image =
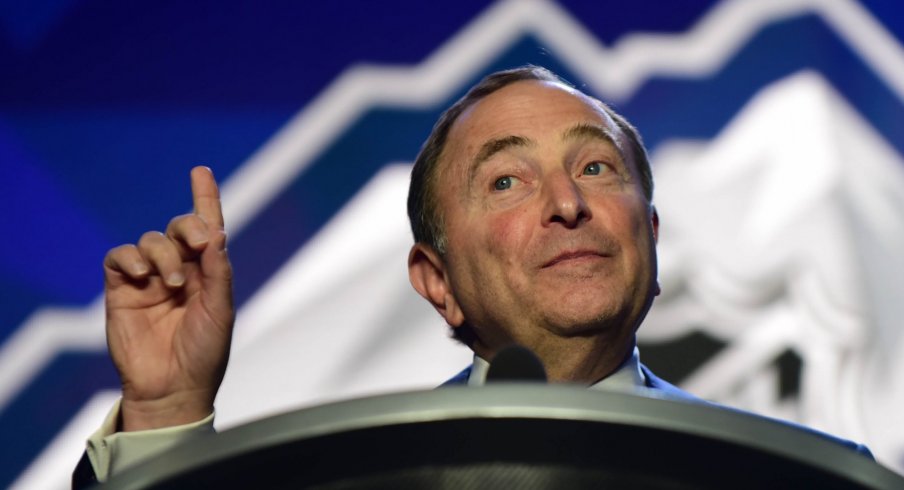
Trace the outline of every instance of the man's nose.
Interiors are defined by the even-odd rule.
[[[592,215],[582,190],[576,181],[564,171],[552,174],[547,176],[544,183],[544,191],[545,207],[543,217],[544,225],[549,225],[557,223],[569,228],[573,228],[577,226],[583,221],[590,219]]]

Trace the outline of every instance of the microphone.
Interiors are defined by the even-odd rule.
[[[542,362],[532,351],[525,347],[516,344],[512,344],[500,350],[493,359],[488,370],[486,378],[486,383],[497,382],[535,382],[544,383],[548,380]]]

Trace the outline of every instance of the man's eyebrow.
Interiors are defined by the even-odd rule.
[[[471,180],[481,164],[488,160],[496,154],[514,147],[530,147],[536,144],[534,141],[524,137],[515,135],[505,136],[506,137],[492,139],[487,141],[483,144],[469,167],[469,180]]]
[[[526,147],[535,145],[533,141],[521,136],[513,135],[490,140],[484,143],[475,157],[473,161],[473,166],[476,167],[496,154],[513,147]]]
[[[592,139],[602,140],[609,143],[616,148],[623,160],[625,158],[621,147],[612,131],[606,128],[592,124],[580,123],[566,130],[562,135],[562,140],[565,141],[571,140]]]

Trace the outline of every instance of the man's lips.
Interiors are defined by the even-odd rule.
[[[550,260],[543,264],[542,268],[548,268],[564,262],[589,260],[607,257],[607,255],[593,250],[573,250],[563,252],[557,255]]]

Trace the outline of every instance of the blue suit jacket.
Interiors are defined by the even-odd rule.
[[[692,403],[698,403],[733,411],[766,419],[807,432],[814,434],[868,457],[874,459],[873,455],[865,445],[841,438],[798,424],[783,420],[766,417],[741,410],[707,401],[681,389],[656,376],[645,366],[641,364],[641,369],[645,377],[645,384],[647,388],[657,390],[671,398]],[[441,385],[443,386],[466,385],[473,366],[469,366]]]

